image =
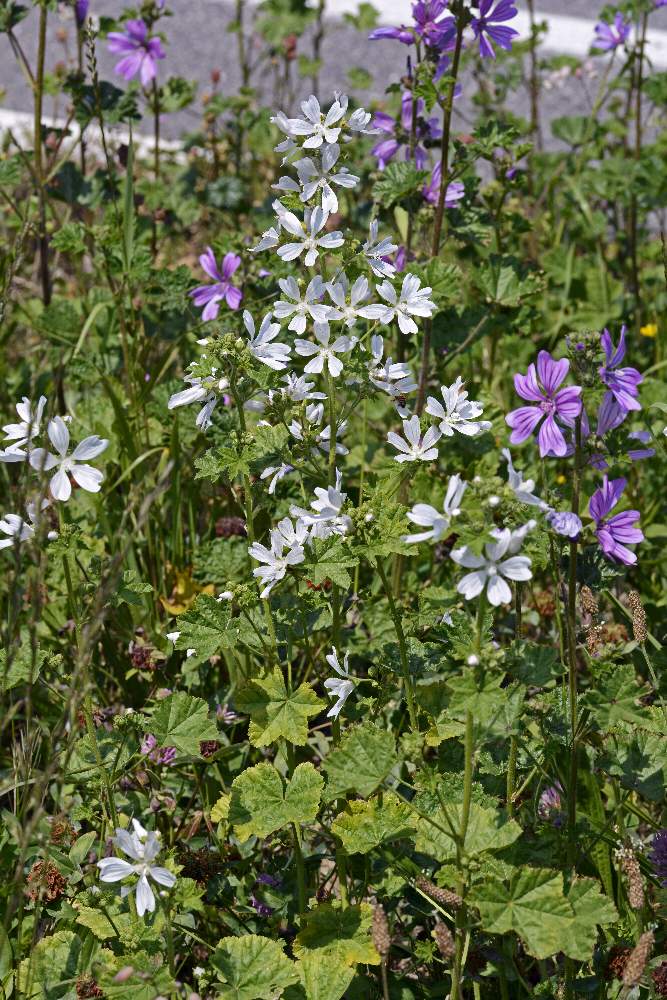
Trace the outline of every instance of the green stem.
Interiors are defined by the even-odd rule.
[[[44,306],[50,304],[52,292],[49,264],[49,240],[46,228],[46,196],[44,174],[42,130],[42,113],[44,85],[48,8],[46,0],[40,0],[38,47],[34,93],[34,168],[37,185],[39,220],[40,276]]]
[[[516,779],[516,769],[518,745],[516,736],[511,735],[506,784],[506,798],[508,814],[511,816],[514,810],[514,791]]]
[[[412,680],[410,676],[406,642],[402,624],[401,615],[395,603],[392,591],[380,558],[378,557],[376,564],[388,602],[393,623],[398,640],[404,689],[406,698],[411,728],[414,732],[418,732],[418,723],[415,706]]]
[[[462,871],[462,862],[465,851],[465,844],[470,815],[472,792],[472,784],[474,765],[474,734],[472,713],[468,709],[466,716],[464,752],[464,791],[460,826],[456,843],[457,865],[460,875],[458,886],[459,894],[463,897],[465,893],[465,883]],[[456,914],[456,946],[454,964],[452,972],[452,985],[450,1000],[462,1000],[462,979],[465,962],[465,926],[466,920],[465,907],[461,905]]]

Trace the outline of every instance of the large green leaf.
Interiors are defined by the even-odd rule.
[[[223,938],[219,943],[210,960],[220,975],[222,984],[217,993],[225,1000],[271,1000],[282,995],[282,990],[300,979],[296,965],[284,955],[284,943],[251,934],[240,937]]]
[[[257,748],[269,745],[282,737],[296,745],[305,745],[308,737],[308,719],[324,708],[324,702],[318,698],[307,683],[302,684],[290,694],[287,689],[281,670],[276,669],[273,673],[264,678],[254,680],[244,687],[235,698],[235,705],[241,711],[250,715],[249,739]]]
[[[430,855],[440,862],[456,857],[455,841],[450,831],[450,825],[457,832],[461,827],[462,803],[445,801],[445,811],[440,804],[435,805],[431,793],[417,795],[414,801],[415,809],[422,813],[417,820],[416,849]],[[501,850],[515,842],[521,834],[521,827],[512,819],[508,819],[502,811],[484,807],[473,801],[471,805],[464,847],[465,854],[472,857],[488,852]]]
[[[410,807],[393,793],[389,792],[384,795],[382,802],[377,798],[367,801],[352,800],[347,805],[346,810],[338,815],[332,825],[332,832],[341,839],[343,846],[348,854],[360,853],[365,854],[381,844],[414,833],[415,817]]]
[[[253,835],[263,838],[290,823],[301,823],[315,820],[324,781],[310,762],[298,765],[291,779],[285,785],[279,773],[271,763],[263,762],[247,769],[235,778],[232,787],[228,818],[229,822],[233,825],[240,840],[244,840]]]
[[[319,906],[303,915],[302,927],[293,945],[295,957],[302,958],[308,951],[320,957],[331,957],[341,964],[351,966],[358,963],[379,964],[380,958],[371,940],[370,933],[372,922],[372,906],[364,903],[343,908],[339,899]]]
[[[219,602],[208,594],[199,594],[192,607],[179,616],[177,622],[179,633],[174,645],[177,650],[195,650],[189,657],[189,666],[205,661],[222,649],[233,649],[242,644],[254,647],[258,645],[257,638],[252,629],[244,619],[232,617],[229,602]]]
[[[639,699],[648,693],[648,686],[640,687],[636,680],[634,668],[630,665],[623,665],[618,667],[600,683],[596,684],[595,688],[590,689],[581,697],[581,705],[589,708],[601,729],[607,731],[621,722],[642,724],[647,717],[647,711],[639,703]]]
[[[373,793],[384,780],[397,762],[394,737],[391,733],[371,723],[365,723],[348,730],[338,747],[332,750],[323,762],[323,766],[327,774],[326,798],[330,800],[352,790],[365,797]]]
[[[283,1000],[341,1000],[355,975],[354,968],[342,963],[335,956],[323,955],[316,951],[314,952],[305,952],[297,964],[297,968],[301,981],[296,985],[288,987],[283,996]]]
[[[33,652],[30,641],[24,640],[18,648],[13,648],[8,655],[6,650],[0,650],[0,691],[6,692],[23,683],[34,683],[37,679],[47,654],[37,646]]]
[[[59,1000],[69,995],[70,986],[79,969],[82,942],[76,934],[67,930],[60,930],[51,935],[44,937],[33,946],[29,956],[20,963],[16,979],[17,994],[25,1000],[36,1000],[41,997],[45,1000]]]
[[[216,723],[209,716],[208,704],[202,699],[192,696],[184,692],[177,692],[162,700],[153,713],[151,729],[160,747],[174,746],[182,753],[195,756],[199,755],[199,745],[201,741],[216,739],[219,734]]]

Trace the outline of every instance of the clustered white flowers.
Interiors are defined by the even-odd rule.
[[[26,462],[38,474],[51,473],[48,484],[48,491],[52,499],[61,502],[69,501],[72,493],[72,482],[87,492],[96,493],[100,491],[104,476],[101,471],[89,464],[90,460],[97,458],[108,448],[109,441],[96,435],[86,437],[70,451],[69,417],[54,416],[46,425],[46,434],[53,451],[37,444],[41,437],[44,412],[48,400],[41,395],[35,407],[26,396],[15,406],[20,422],[7,424],[3,428],[7,444],[4,450],[0,450],[0,463],[15,464]],[[42,493],[38,500],[30,500],[26,505],[26,517],[19,514],[7,514],[0,521],[0,530],[8,537],[0,540],[0,549],[26,542],[34,536],[41,514],[51,503]],[[56,537],[52,530],[47,537]]]

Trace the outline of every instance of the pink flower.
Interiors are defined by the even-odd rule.
[[[157,61],[166,57],[160,40],[157,36],[149,37],[146,23],[141,18],[126,21],[124,33],[114,31],[108,35],[109,52],[123,56],[115,66],[115,72],[119,73],[128,82],[138,74],[144,87],[148,86],[157,76]]]
[[[205,306],[201,316],[204,321],[214,320],[218,314],[220,304],[224,299],[231,310],[238,310],[243,297],[241,290],[231,282],[231,278],[240,265],[241,257],[232,253],[225,254],[219,269],[213,250],[208,246],[205,253],[200,256],[199,261],[202,268],[214,283],[210,285],[199,285],[189,293],[197,307]]]
[[[506,422],[512,429],[510,440],[513,444],[523,443],[541,424],[538,435],[538,444],[542,458],[549,455],[564,456],[567,452],[567,445],[562,431],[555,420],[559,417],[568,427],[580,413],[582,405],[580,397],[582,389],[577,386],[558,389],[569,372],[569,361],[565,359],[555,361],[547,351],[541,350],[538,355],[537,364],[530,364],[526,375],[516,374],[514,378],[515,389],[519,396],[533,404],[516,409],[506,416]]]

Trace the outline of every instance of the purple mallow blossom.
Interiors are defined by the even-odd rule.
[[[537,811],[538,816],[541,820],[551,822],[558,827],[562,825],[563,820],[562,805],[563,789],[559,781],[553,786],[547,787],[541,794],[538,802]]]
[[[437,205],[440,193],[441,175],[441,164],[438,162],[433,169],[429,183],[422,188],[422,193],[426,201],[430,204]],[[463,197],[465,192],[463,183],[459,181],[452,181],[448,184],[445,196],[445,208],[451,208],[456,207]]]
[[[210,285],[199,285],[189,293],[197,307],[204,306],[201,318],[205,321],[214,320],[218,314],[220,304],[224,299],[231,310],[238,310],[243,297],[241,290],[232,283],[231,278],[241,264],[241,257],[230,252],[225,255],[219,269],[213,250],[207,246],[206,252],[199,257],[201,267],[214,283]]]
[[[640,410],[641,406],[637,398],[639,384],[643,381],[643,376],[637,369],[629,367],[620,368],[619,366],[626,353],[625,339],[626,335],[626,327],[622,326],[618,347],[614,347],[609,331],[605,329],[601,335],[601,344],[605,354],[605,364],[599,368],[599,374],[602,381],[607,387],[609,391],[607,395],[612,395],[621,410],[625,412],[632,410]]]
[[[568,426],[581,412],[581,387],[569,386],[558,390],[569,371],[569,361],[565,359],[555,361],[547,351],[541,350],[538,355],[537,364],[530,364],[526,375],[516,374],[514,378],[515,389],[519,396],[534,404],[516,409],[506,416],[506,423],[512,428],[511,443],[520,444],[533,434],[539,426],[538,443],[542,458],[551,455],[561,457],[567,453],[567,444],[562,431],[556,421],[558,417]]]
[[[413,26],[388,26],[375,29],[369,36],[370,40],[392,39],[409,45],[419,40],[424,42],[428,47],[442,49],[452,46],[456,33],[456,23],[454,18],[447,13],[448,0],[420,0],[412,5]]]
[[[175,746],[159,748],[157,744],[157,740],[153,734],[148,733],[144,737],[141,743],[140,748],[141,753],[156,764],[163,764],[169,766],[175,761],[177,754],[177,750]]]
[[[661,829],[654,835],[651,845],[651,850],[648,857],[654,872],[660,883],[663,887],[667,888],[667,829]]]
[[[571,539],[577,538],[583,529],[582,523],[579,517],[573,512],[561,512],[554,510],[550,510],[545,517],[547,521],[554,531],[558,534]]]
[[[605,474],[602,486],[592,496],[589,503],[589,512],[595,523],[595,532],[603,552],[610,559],[629,565],[635,564],[637,560],[636,554],[625,546],[640,542],[645,538],[640,529],[633,526],[639,521],[640,513],[636,510],[625,511],[608,518],[609,513],[618,503],[628,481],[623,478],[610,481]]]
[[[603,22],[599,22],[595,27],[595,36],[593,44],[594,48],[604,51],[611,51],[624,44],[628,38],[631,31],[631,21],[626,21],[621,13],[617,12],[615,15],[613,24]]]
[[[147,24],[142,19],[132,19],[125,22],[125,32],[113,32],[108,35],[109,51],[113,54],[123,55],[113,69],[127,81],[138,75],[144,87],[148,86],[157,76],[157,61],[166,57],[160,39],[156,36],[149,36]]]
[[[389,137],[381,139],[373,148],[372,153],[378,159],[378,167],[383,170],[403,146],[405,150],[405,159],[410,159],[410,136],[412,120],[413,100],[410,91],[404,91],[401,101],[401,114],[396,119],[384,112],[376,112],[371,125],[383,131]],[[424,110],[424,103],[422,99],[418,99],[416,107],[416,126],[414,152],[414,160],[418,169],[424,169],[427,162],[427,151],[423,144],[426,140],[437,139],[441,136],[441,130],[436,118],[424,119],[422,115]]]
[[[512,45],[512,39],[518,36],[518,31],[503,24],[518,15],[512,0],[500,0],[494,5],[494,0],[479,0],[479,16],[473,18],[471,22],[472,29],[479,42],[479,50],[482,57],[495,58],[495,51],[492,44],[494,42],[502,48],[509,51]]]
[[[75,17],[77,26],[81,29],[86,19],[89,8],[89,0],[76,0],[75,5]]]

